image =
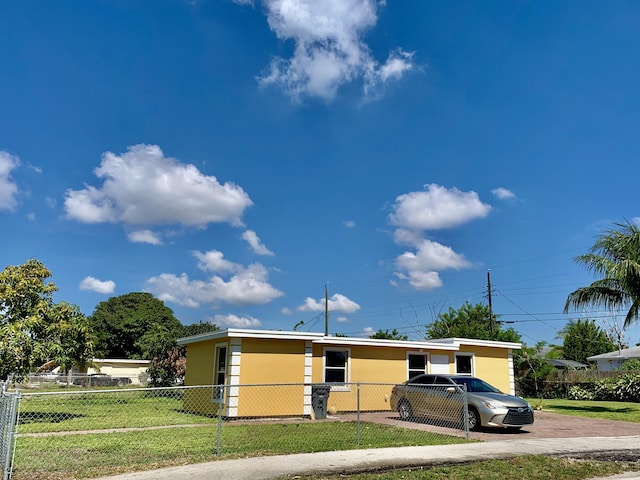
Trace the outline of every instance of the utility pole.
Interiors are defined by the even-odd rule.
[[[489,312],[490,328],[490,332],[493,336],[494,330],[494,322],[492,310],[492,294],[491,285],[490,270],[488,270],[487,273],[487,278],[488,300]]]
[[[328,308],[328,281],[325,285],[325,336],[329,336],[329,326],[328,321],[329,317]]]

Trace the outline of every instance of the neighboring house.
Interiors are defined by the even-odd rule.
[[[633,348],[621,349],[607,353],[588,357],[587,360],[597,362],[597,371],[610,371],[618,369],[626,360],[635,359],[640,359],[640,347],[631,347]]]
[[[240,417],[278,415],[311,415],[313,384],[330,384],[330,405],[337,411],[354,411],[357,403],[362,410],[387,410],[391,385],[400,383],[420,373],[454,373],[478,376],[502,390],[513,394],[515,389],[512,355],[513,350],[522,348],[520,343],[500,342],[455,338],[421,341],[406,341],[326,336],[320,333],[234,329],[229,329],[178,339],[178,344],[187,347],[186,385],[229,385],[222,397],[194,389],[185,391],[185,410],[215,414],[222,403],[225,417]],[[358,383],[366,384],[379,383],[379,393],[358,396],[356,392]],[[365,385],[372,392],[373,386]]]
[[[130,378],[132,384],[146,384],[146,380],[147,370],[150,366],[151,362],[147,360],[115,359],[99,359],[93,358],[92,364],[84,374],[89,375],[99,373],[108,375],[112,377],[125,377]],[[81,374],[74,369],[71,374]]]
[[[589,368],[589,365],[579,362],[571,360],[561,359],[550,359],[549,362],[558,370],[585,370]]]

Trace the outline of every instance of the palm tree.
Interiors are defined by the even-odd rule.
[[[603,277],[590,285],[576,290],[568,295],[564,309],[565,314],[572,308],[576,309],[592,306],[602,306],[607,309],[619,309],[629,305],[624,324],[625,328],[639,319],[640,311],[640,228],[628,222],[624,224],[614,224],[619,228],[609,230],[598,238],[589,253],[576,257],[575,261],[585,266],[591,271]]]

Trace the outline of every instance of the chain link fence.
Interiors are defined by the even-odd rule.
[[[419,411],[434,413],[399,417],[392,384],[351,384],[336,386],[301,384],[239,385],[152,388],[129,388],[94,390],[81,389],[47,392],[20,392],[12,479],[63,479],[84,478],[227,458],[336,450],[465,442],[468,438],[468,427],[464,425],[463,403],[443,401]]]

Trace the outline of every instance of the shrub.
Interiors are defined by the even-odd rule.
[[[567,391],[567,398],[573,400],[595,400],[595,394],[592,389],[587,385],[570,385]]]
[[[640,371],[640,359],[634,358],[632,359],[626,360],[619,368],[619,370],[628,371]]]

